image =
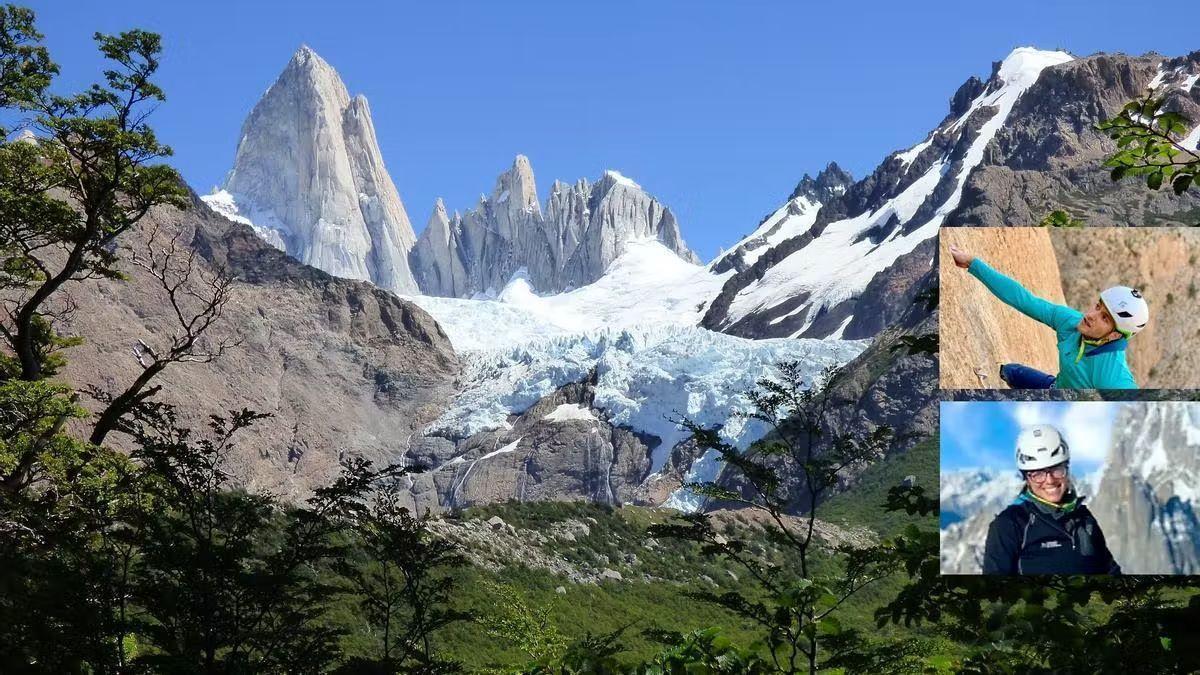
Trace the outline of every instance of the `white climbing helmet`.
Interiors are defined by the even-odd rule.
[[[1102,291],[1100,295],[1100,300],[1114,319],[1116,326],[1116,330],[1127,338],[1141,331],[1146,325],[1149,319],[1149,309],[1139,290],[1123,286],[1115,286]]]
[[[1016,445],[1016,457],[1018,468],[1022,471],[1028,471],[1042,469],[1060,464],[1069,460],[1070,456],[1068,445],[1058,430],[1050,425],[1040,424],[1023,428],[1018,437]]]

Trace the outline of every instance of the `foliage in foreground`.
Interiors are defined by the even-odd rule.
[[[1105,166],[1110,168],[1112,181],[1118,181],[1127,177],[1144,177],[1149,190],[1158,190],[1165,184],[1169,184],[1176,195],[1182,194],[1193,186],[1200,169],[1200,154],[1195,147],[1189,147],[1183,142],[1193,122],[1177,110],[1168,110],[1166,98],[1155,98],[1149,94],[1143,98],[1129,103],[1114,117],[1097,124],[1097,129],[1106,133],[1117,142],[1117,151],[1105,161]]]

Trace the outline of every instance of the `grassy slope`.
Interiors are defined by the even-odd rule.
[[[936,517],[915,518],[903,512],[887,512],[882,508],[890,488],[900,483],[906,476],[915,475],[919,486],[923,486],[927,497],[937,498],[939,481],[939,451],[937,436],[918,444],[905,453],[888,457],[864,471],[850,490],[833,496],[817,507],[817,513],[821,519],[838,524],[867,527],[884,536],[898,532],[912,522],[936,530]]]
[[[575,563],[620,569],[627,580],[596,585],[577,585],[543,571],[514,566],[495,572],[474,568],[462,572],[457,596],[460,606],[479,612],[493,605],[478,580],[486,578],[519,588],[531,606],[549,606],[551,621],[569,641],[589,633],[602,634],[627,626],[622,643],[628,647],[627,658],[646,658],[660,648],[640,635],[643,629],[654,627],[683,631],[719,625],[736,643],[750,645],[760,636],[752,627],[714,606],[686,596],[690,586],[709,585],[700,575],[714,579],[723,590],[753,591],[739,568],[731,568],[740,578],[736,583],[723,565],[702,555],[695,546],[668,540],[651,549],[645,547],[647,525],[669,518],[669,512],[633,507],[615,509],[584,503],[511,503],[470,509],[463,517],[485,519],[498,515],[516,527],[545,531],[550,523],[569,518],[588,521],[591,533],[575,542],[554,542],[551,551]],[[937,476],[937,440],[933,439],[867,469],[851,491],[832,497],[817,510],[820,518],[836,523],[869,527],[885,537],[911,523],[936,528],[935,517],[917,518],[881,509],[889,488],[911,474],[936,494]],[[522,664],[527,658],[502,641],[486,635],[478,625],[460,624],[444,631],[440,638],[441,649],[474,670]],[[874,609],[892,599],[904,580],[895,576],[866,590],[845,606],[841,618],[844,625],[884,636],[904,631],[890,627],[876,632],[871,621]],[[639,564],[630,568],[617,564],[627,552],[636,554]],[[823,556],[817,563],[819,570],[833,571],[835,561]],[[648,574],[658,579],[643,582],[639,575]],[[558,585],[566,588],[564,596],[554,592]]]

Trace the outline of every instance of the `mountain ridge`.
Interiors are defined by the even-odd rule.
[[[657,240],[687,262],[700,262],[685,244],[673,212],[637,184],[613,169],[606,170],[594,183],[582,178],[571,185],[555,179],[544,207],[538,201],[536,183],[531,163],[525,155],[518,155],[510,168],[500,174],[490,195],[483,195],[475,208],[449,216],[440,198],[409,259],[424,294],[459,298],[498,292],[522,269],[535,290],[542,293],[560,292],[587,285],[599,279],[628,246],[630,240],[650,237]]]

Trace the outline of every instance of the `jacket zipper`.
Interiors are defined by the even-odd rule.
[[[1070,540],[1073,551],[1077,549],[1075,538],[1072,534],[1062,527],[1054,520],[1047,518],[1041,518],[1043,520],[1066,536]],[[1036,509],[1031,509],[1031,515],[1035,518],[1040,518],[1040,515],[1037,513]]]

